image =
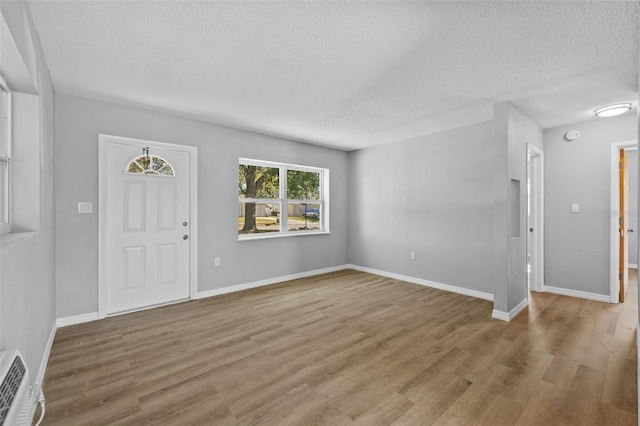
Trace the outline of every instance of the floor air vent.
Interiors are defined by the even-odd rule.
[[[29,401],[29,382],[28,371],[21,356],[18,351],[10,351],[6,352],[0,352],[0,426],[22,426],[31,424]]]

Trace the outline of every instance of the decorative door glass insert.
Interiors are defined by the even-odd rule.
[[[154,155],[142,155],[131,160],[128,164],[125,170],[126,173],[152,175],[171,176],[175,176],[174,170],[170,163],[161,157]]]

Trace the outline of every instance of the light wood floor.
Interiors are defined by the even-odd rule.
[[[43,389],[47,398],[46,425],[254,425],[414,425],[447,424],[520,425],[568,424],[637,425],[637,403],[635,326],[637,322],[637,286],[633,286],[627,304],[613,305],[545,293],[532,294],[530,307],[510,323],[490,319],[493,303],[477,299],[349,270],[136,313],[57,330]]]

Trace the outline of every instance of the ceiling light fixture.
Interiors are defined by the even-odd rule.
[[[598,117],[611,117],[619,115],[630,111],[632,107],[632,103],[623,103],[602,107],[595,110],[595,115]]]

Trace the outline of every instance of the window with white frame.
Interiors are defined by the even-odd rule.
[[[245,159],[240,158],[239,162],[238,175],[238,232],[240,238],[260,236],[273,236],[328,232],[328,206],[325,198],[328,192],[328,169]]]
[[[11,154],[11,114],[11,92],[4,81],[0,76],[0,235],[8,233],[11,231]]]

